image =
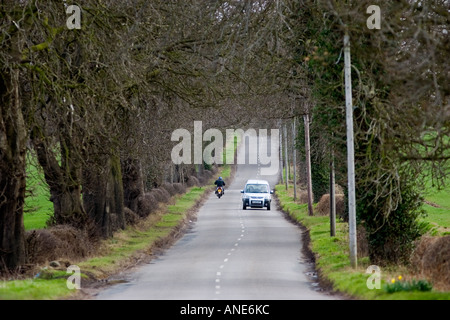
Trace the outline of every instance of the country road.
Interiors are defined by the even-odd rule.
[[[212,192],[209,198],[199,210],[197,220],[186,234],[169,249],[149,264],[143,266],[130,276],[128,282],[112,286],[100,292],[95,298],[103,300],[122,300],[135,299],[158,300],[302,300],[337,299],[340,297],[321,292],[311,276],[311,265],[303,258],[302,251],[301,229],[284,218],[283,212],[278,211],[275,204],[270,211],[263,209],[242,209],[241,191],[247,179],[267,179],[273,189],[277,181],[279,175],[261,176],[261,164],[238,165],[234,180],[226,189],[225,195],[219,200]],[[246,152],[245,148],[240,148],[240,152]]]

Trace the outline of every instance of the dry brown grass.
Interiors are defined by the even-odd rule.
[[[315,213],[320,216],[330,215],[330,195],[328,194],[324,194],[321,198],[316,207]],[[335,195],[336,207],[336,217],[342,218],[343,219],[345,217],[346,209],[345,197],[344,194],[337,194]]]
[[[26,237],[29,264],[41,264],[58,259],[65,259],[74,260],[86,257],[95,251],[96,242],[88,235],[87,231],[77,229],[73,227],[65,225],[57,225],[46,229],[34,230],[27,232]]]
[[[308,195],[307,191],[303,186],[297,185],[297,198],[296,202],[302,204],[304,204],[308,202]],[[292,197],[292,199],[294,195],[294,191],[292,187],[291,189],[292,184],[289,184],[290,187],[287,192],[288,196]]]
[[[411,264],[414,271],[420,276],[427,278],[432,282],[435,289],[446,291],[450,291],[450,236],[439,237],[423,236],[420,241],[419,240],[411,259]]]

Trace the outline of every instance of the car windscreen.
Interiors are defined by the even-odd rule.
[[[268,186],[263,184],[248,184],[246,187],[245,192],[248,193],[268,193]]]

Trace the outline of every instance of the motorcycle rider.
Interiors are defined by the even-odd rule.
[[[216,193],[217,195],[217,191],[218,187],[222,187],[222,192],[224,195],[224,190],[225,182],[222,177],[219,177],[215,182],[214,184],[217,186],[215,194]]]

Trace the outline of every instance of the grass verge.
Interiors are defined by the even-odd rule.
[[[413,280],[404,267],[391,267],[381,270],[381,284],[380,289],[369,289],[367,283],[372,275],[365,272],[370,265],[368,257],[358,257],[358,268],[352,269],[350,265],[348,238],[348,223],[336,222],[336,237],[330,237],[329,216],[308,216],[307,205],[296,203],[286,190],[284,185],[276,185],[276,195],[281,209],[293,219],[301,224],[308,230],[310,238],[309,248],[315,256],[316,268],[320,277],[322,284],[332,290],[356,299],[373,300],[450,300],[450,292],[426,291],[404,291],[389,293],[389,286],[391,281],[401,275],[404,282]]]

